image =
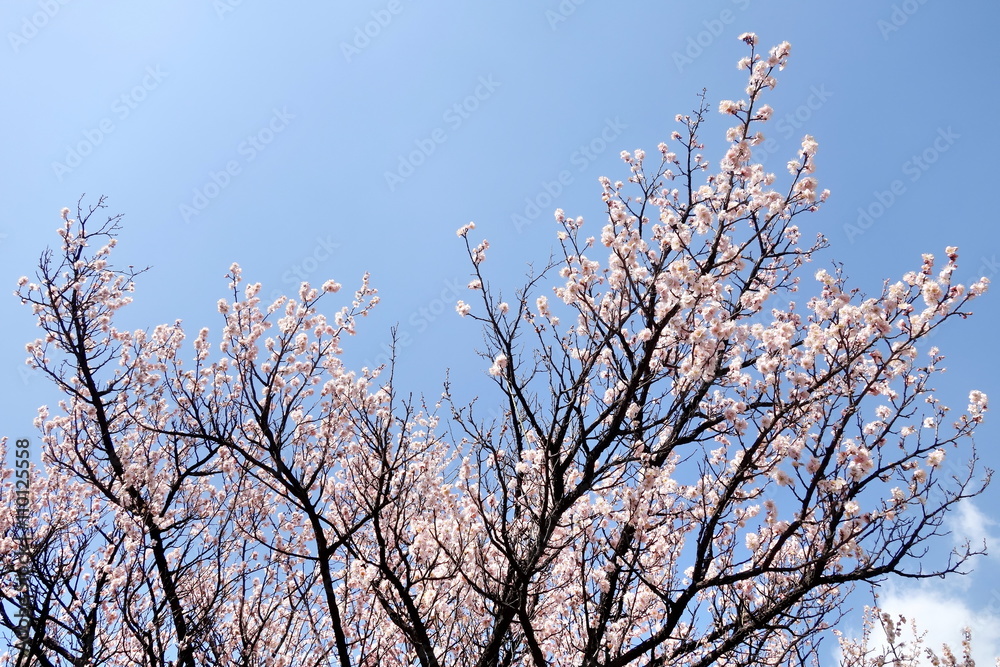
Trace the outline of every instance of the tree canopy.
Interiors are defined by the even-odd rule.
[[[601,180],[603,225],[595,226],[558,209],[558,253],[509,297],[489,279],[489,243],[469,224],[458,230],[472,269],[469,295],[455,310],[481,327],[486,389],[473,404],[458,404],[448,383],[437,401],[413,400],[393,379],[393,367],[350,369],[340,347],[379,300],[366,275],[350,297],[332,280],[266,304],[236,263],[229,268],[229,296],[218,301],[221,329],[186,333],[180,322],[127,332],[115,324],[143,272],[111,261],[121,217],[99,218],[105,203],[63,210],[59,247],[43,254],[35,279],[21,278],[17,294],[31,309],[43,334],[28,346],[29,360],[59,389],[63,401],[38,413],[43,446],[30,476],[30,503],[17,505],[18,476],[4,468],[0,554],[1,620],[13,644],[4,664],[68,665],[611,666],[804,664],[816,657],[820,639],[839,621],[844,597],[855,586],[893,576],[920,578],[956,573],[980,550],[968,543],[938,567],[915,560],[939,537],[945,513],[986,484],[970,438],[987,408],[987,397],[975,389],[957,417],[934,396],[942,354],[921,344],[947,320],[967,317],[969,301],[987,290],[986,278],[965,287],[953,281],[959,254],[952,246],[869,297],[852,288],[835,266],[802,276],[824,237],[806,241],[798,219],[828,199],[813,172],[818,143],[808,134],[780,177],[753,160],[773,110],[762,101],[790,54],[787,42],[762,53],[748,33],[745,99],[722,101],[717,109],[732,121],[719,162],[708,161],[700,135],[709,106],[676,117],[676,130],[653,152],[622,152],[627,178]]]

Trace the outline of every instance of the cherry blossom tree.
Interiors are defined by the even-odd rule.
[[[458,314],[482,326],[485,391],[468,405],[448,385],[435,403],[403,399],[391,367],[351,369],[340,346],[379,299],[367,279],[328,316],[323,309],[342,287],[331,280],[266,305],[235,263],[228,271],[229,297],[218,302],[222,330],[186,333],[179,322],[130,332],[116,325],[142,271],[116,269],[111,261],[121,218],[97,219],[105,201],[62,214],[60,249],[43,254],[35,280],[21,278],[17,294],[33,311],[42,335],[28,346],[29,363],[46,375],[63,396],[57,408],[40,408],[41,457],[31,472],[27,538],[18,529],[13,471],[4,468],[0,517],[0,625],[10,633],[5,665],[613,666],[803,664],[816,658],[822,638],[838,623],[851,588],[893,576],[919,578],[959,573],[981,549],[969,543],[938,564],[916,560],[939,538],[945,513],[986,486],[970,437],[988,405],[978,390],[957,418],[936,398],[932,384],[944,356],[921,343],[946,320],[968,316],[968,302],[987,290],[986,278],[966,287],[953,282],[958,255],[954,247],[866,298],[834,266],[803,278],[804,266],[827,241],[803,242],[797,218],[828,199],[813,173],[818,143],[808,134],[781,179],[752,158],[773,109],[761,101],[790,54],[787,42],[759,54],[754,34],[746,34],[747,96],[718,106],[733,123],[717,166],[705,159],[700,134],[708,106],[676,118],[679,127],[655,154],[622,152],[628,181],[600,180],[607,221],[591,236],[583,219],[557,210],[559,253],[508,298],[486,273],[489,242],[472,238],[473,223],[457,231],[469,254],[472,278]],[[845,665],[879,664],[872,650],[848,646]]]

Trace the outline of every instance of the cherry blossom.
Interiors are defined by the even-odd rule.
[[[0,624],[12,639],[20,610],[31,615],[30,641],[0,657],[0,664],[100,665],[515,666],[798,665],[817,657],[851,590],[896,575],[918,578],[958,573],[979,551],[966,544],[936,569],[911,558],[938,540],[947,510],[985,488],[971,437],[987,411],[988,396],[972,389],[964,415],[952,415],[931,389],[945,355],[922,344],[940,325],[969,316],[969,304],[989,287],[985,277],[966,287],[955,282],[959,251],[952,246],[869,297],[850,287],[840,267],[804,269],[826,242],[799,217],[820,210],[828,197],[814,166],[819,143],[808,134],[779,176],[755,158],[774,110],[763,101],[790,56],[787,42],[760,54],[756,35],[744,32],[746,87],[740,102],[722,101],[719,160],[709,159],[701,135],[710,103],[677,118],[668,143],[621,153],[623,180],[600,179],[596,219],[556,209],[553,260],[505,296],[484,272],[489,241],[473,238],[473,222],[457,229],[469,261],[471,303],[456,301],[456,312],[481,328],[482,389],[470,404],[448,382],[437,400],[413,399],[393,374],[394,357],[384,368],[354,370],[342,348],[380,299],[364,274],[352,295],[331,279],[265,304],[262,284],[247,280],[235,262],[221,280],[215,325],[186,329],[179,321],[126,331],[120,311],[141,295],[140,270],[116,268],[112,260],[120,217],[98,222],[103,204],[61,213],[57,248],[43,255],[35,279],[20,278],[16,292],[40,328],[27,360],[52,382],[61,399],[37,413],[43,451],[30,480],[31,551],[19,555],[15,479],[6,466],[0,484],[8,509],[0,513]],[[845,666],[884,664],[885,655],[842,637]],[[18,590],[17,567],[26,556],[32,575],[29,596]],[[896,622],[870,609],[868,624]]]

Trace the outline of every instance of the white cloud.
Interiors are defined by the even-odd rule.
[[[993,665],[996,658],[1000,656],[1000,616],[990,608],[974,609],[963,599],[949,596],[955,589],[947,583],[932,585],[925,585],[914,591],[897,590],[881,600],[883,610],[895,616],[901,614],[916,621],[918,630],[926,632],[925,645],[939,653],[942,643],[948,643],[957,654],[961,651],[962,629],[968,627],[972,633],[972,653],[977,665]]]
[[[962,569],[971,572],[968,576],[950,576],[946,579],[926,579],[919,582],[889,578],[880,586],[878,603],[883,612],[887,612],[896,620],[900,614],[908,620],[903,634],[905,639],[910,639],[909,622],[915,621],[918,634],[925,633],[923,646],[940,655],[942,644],[948,644],[960,660],[963,628],[970,628],[972,655],[977,667],[1000,667],[1000,579],[994,576],[1000,556],[1000,538],[997,534],[998,521],[984,513],[969,499],[962,501],[946,518],[945,528],[950,531],[954,547],[961,547],[967,540],[973,550],[981,550],[985,544],[990,556],[973,558]],[[886,646],[884,630],[878,625],[871,631],[870,646]],[[860,617],[850,619],[854,632],[844,629],[848,636],[860,636]],[[839,664],[840,655],[837,649],[834,664]],[[925,658],[920,664],[930,666],[930,661]]]
[[[978,667],[991,667],[995,664],[1000,665],[1000,591],[994,586],[988,605],[984,608],[973,608],[965,599],[955,596],[955,588],[951,580],[944,582],[923,583],[908,589],[893,586],[880,594],[879,603],[882,610],[890,614],[895,621],[900,614],[906,618],[906,624],[902,639],[913,639],[908,625],[914,620],[918,634],[925,633],[923,646],[931,649],[940,656],[942,644],[947,643],[961,660],[963,628],[969,628],[971,632],[972,657]],[[870,647],[886,646],[884,630],[877,623],[870,636]],[[930,666],[929,660],[923,659],[920,664]],[[848,635],[861,636],[858,629]],[[840,663],[838,650],[835,664]]]
[[[1000,543],[991,532],[991,528],[997,525],[997,521],[982,513],[969,498],[958,503],[956,512],[951,513],[946,521],[947,527],[952,533],[956,546],[961,546],[968,539],[973,550],[982,549],[984,542],[992,557],[999,556],[997,547]]]

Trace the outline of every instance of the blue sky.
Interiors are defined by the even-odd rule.
[[[405,390],[435,396],[449,367],[458,391],[469,397],[490,386],[475,354],[480,332],[453,312],[470,272],[456,229],[471,220],[494,247],[489,260],[493,278],[513,291],[530,263],[543,264],[555,243],[554,208],[602,225],[599,177],[625,178],[620,150],[652,149],[674,129],[673,116],[692,110],[703,87],[713,111],[719,99],[743,97],[744,75],[734,65],[747,51],[736,35],[754,30],[765,47],[788,40],[793,54],[768,102],[776,109],[765,151],[778,172],[808,132],[820,142],[817,176],[833,196],[820,213],[803,220],[803,232],[823,232],[832,243],[809,272],[838,260],[855,285],[869,292],[919,266],[921,254],[959,245],[962,280],[1000,274],[1000,231],[986,197],[997,188],[988,161],[998,152],[995,33],[1000,6],[989,1],[952,4],[937,0],[814,3],[752,0],[610,3],[583,0],[489,3],[382,0],[341,3],[228,0],[85,3],[79,0],[5,0],[2,12],[3,165],[0,169],[0,279],[13,290],[18,276],[31,273],[41,250],[55,242],[59,208],[109,195],[109,212],[126,214],[116,262],[151,266],[125,319],[136,328],[181,319],[192,329],[220,326],[214,303],[225,294],[227,266],[238,260],[248,280],[264,282],[264,295],[294,291],[302,278],[318,284],[331,277],[352,289],[367,270],[383,301],[345,351],[357,366],[379,362],[394,322],[400,327],[399,374]],[[995,343],[1000,314],[997,295],[978,301],[975,316],[935,338],[950,366],[940,391],[958,409],[972,387],[1000,398]],[[10,297],[1,300],[0,375],[5,392],[0,431],[16,438],[31,434],[36,406],[52,399],[48,387],[23,367],[23,343],[34,336],[30,313]],[[923,599],[946,600],[982,620],[1000,612],[999,559],[990,555],[964,580],[894,587],[900,605],[918,609]],[[954,524],[968,534],[997,535],[998,484]],[[997,468],[1000,427],[992,419],[976,437],[984,462]],[[702,139],[713,162],[724,152],[724,122],[714,113]],[[984,646],[1000,640],[982,621],[977,636]]]

